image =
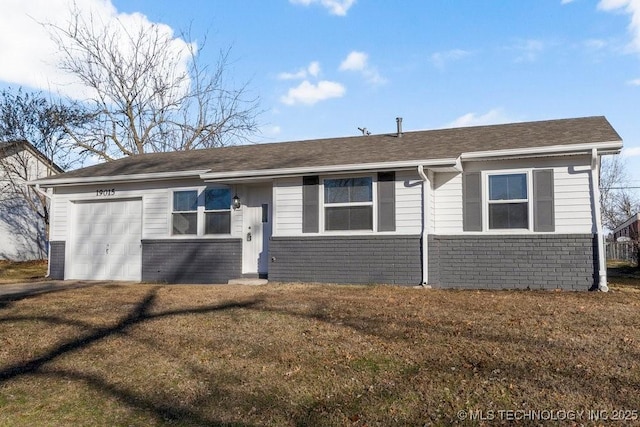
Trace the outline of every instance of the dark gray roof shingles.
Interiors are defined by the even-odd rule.
[[[398,138],[396,134],[387,134],[237,146],[179,152],[147,154],[129,157],[65,173],[54,178],[92,177],[174,172],[196,170],[208,170],[215,172],[251,171],[287,168],[330,166],[416,160],[450,159],[458,157],[461,153],[616,141],[621,141],[620,136],[603,116],[447,129],[407,132]]]

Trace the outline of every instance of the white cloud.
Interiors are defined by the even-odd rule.
[[[448,50],[450,51],[441,52],[437,52],[431,55],[431,60],[434,65],[439,68],[444,68],[447,62],[459,60],[471,55],[471,52],[465,50],[459,49]]]
[[[11,84],[28,86],[32,88],[50,91],[78,98],[86,96],[87,92],[74,77],[59,70],[57,66],[62,58],[60,53],[42,23],[46,23],[65,28],[70,20],[72,3],[67,0],[5,0],[0,18],[0,50],[4,59],[0,68],[0,81]],[[138,29],[145,29],[154,24],[143,15],[138,13],[130,14],[119,13],[110,0],[73,0],[82,18],[88,19],[91,14],[96,25],[108,26],[116,20],[120,20],[125,28],[134,35]],[[164,34],[172,38],[178,57],[177,61],[182,70],[186,71],[189,44],[183,40],[173,36],[173,31],[168,25],[160,25],[159,29]],[[125,41],[126,37],[123,33],[119,41],[124,52],[129,50]]]
[[[627,82],[627,84],[631,85],[632,86],[640,86],[640,78],[636,79],[634,79]]]
[[[640,52],[640,0],[601,0],[598,4],[598,9],[610,12],[613,11],[621,11],[627,14],[631,15],[631,21],[628,27],[633,39],[630,44],[629,49],[634,52]]]
[[[584,45],[588,48],[595,50],[599,50],[605,48],[608,44],[608,42],[604,40],[600,39],[589,39],[584,42]]]
[[[640,147],[633,147],[631,148],[623,148],[621,154],[622,156],[627,158],[632,157],[636,157],[640,156]]]
[[[542,41],[533,39],[526,39],[518,42],[510,48],[515,51],[519,53],[518,54],[515,60],[517,62],[533,62],[537,60],[539,56],[545,49],[545,45]]]
[[[474,112],[462,115],[446,125],[445,128],[465,127],[508,123],[513,122],[504,112],[501,108],[495,108],[484,114],[478,114]]]
[[[288,89],[287,95],[281,97],[281,102],[287,105],[294,105],[299,104],[312,105],[320,101],[332,98],[340,98],[345,94],[346,90],[344,86],[339,83],[325,80],[319,81],[317,84],[313,84],[306,80],[296,87]]]
[[[306,6],[313,4],[319,4],[328,10],[330,14],[341,16],[346,16],[349,9],[355,4],[356,0],[288,0],[293,4],[298,4]]]
[[[564,5],[569,4],[575,1],[576,0],[561,0],[561,4]]]
[[[309,76],[316,77],[320,74],[321,69],[318,61],[313,61],[305,68],[303,68],[293,73],[285,72],[278,74],[278,79],[283,80],[300,80],[305,79]]]
[[[341,63],[339,67],[339,71],[346,71],[359,72],[369,84],[378,85],[386,83],[386,79],[382,77],[375,67],[371,66],[368,62],[368,54],[364,52],[352,51],[347,56]]]
[[[363,71],[367,66],[368,56],[369,55],[363,52],[353,51],[348,54],[348,56],[341,62],[339,69],[343,71]]]

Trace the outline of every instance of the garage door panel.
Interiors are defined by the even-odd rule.
[[[141,280],[141,237],[142,233],[141,200],[120,200],[118,201],[105,201],[76,204],[75,222],[71,224],[72,234],[72,242],[69,262],[70,270],[67,278],[91,280]]]

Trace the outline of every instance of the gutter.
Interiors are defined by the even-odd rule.
[[[567,145],[560,145],[541,147],[497,150],[470,152],[461,153],[462,160],[466,161],[481,160],[485,160],[493,158],[500,158],[512,156],[518,156],[559,155],[575,153],[590,153],[593,149],[597,149],[602,154],[615,153],[619,152],[623,145],[621,141],[610,141],[606,142],[591,143]]]
[[[149,181],[164,180],[178,178],[193,178],[198,179],[201,175],[210,171],[210,169],[204,169],[200,170],[195,170],[171,172],[165,172],[151,173],[105,176],[77,177],[66,178],[62,177],[57,179],[40,179],[28,182],[27,185],[42,185],[47,187],[90,184],[107,182],[112,183],[124,183],[140,181]]]
[[[314,166],[290,168],[264,169],[257,169],[237,171],[204,173],[200,175],[200,178],[206,181],[222,181],[231,179],[256,177],[257,178],[278,178],[308,174],[339,173],[357,171],[377,170],[407,168],[413,168],[417,165],[426,165],[429,167],[441,167],[456,168],[460,158],[445,158],[443,159],[416,160],[368,163],[342,164],[322,166]]]
[[[602,292],[608,292],[606,265],[606,256],[604,248],[603,230],[602,225],[600,205],[599,174],[599,158],[597,149],[593,148],[591,152],[591,175],[592,197],[593,201],[596,230],[597,236],[598,270],[598,290]]]
[[[431,183],[428,176],[425,173],[424,166],[421,164],[417,166],[417,171],[422,181],[423,216],[421,233],[422,255],[422,280],[421,285],[424,287],[428,287],[428,265],[429,261],[428,252],[429,221],[430,201],[429,199],[431,194],[430,189]]]

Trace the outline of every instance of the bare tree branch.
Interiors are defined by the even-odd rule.
[[[640,211],[640,198],[637,193],[630,188],[630,179],[624,159],[619,156],[607,156],[602,158],[600,172],[600,196],[601,210],[603,225],[610,230],[614,229],[622,223],[632,215]]]
[[[166,25],[156,24],[128,27],[120,20],[105,22],[92,15],[82,15],[76,6],[66,27],[44,24],[65,58],[59,66],[64,71],[76,77],[88,90],[88,98],[82,104],[91,111],[92,120],[65,130],[70,132],[77,147],[106,161],[121,157],[153,152],[184,150],[222,146],[246,140],[258,131],[256,117],[260,114],[257,97],[250,97],[247,84],[234,89],[225,79],[229,66],[230,49],[221,51],[218,61],[213,68],[201,64],[198,45],[183,41],[188,37],[176,38]]]

